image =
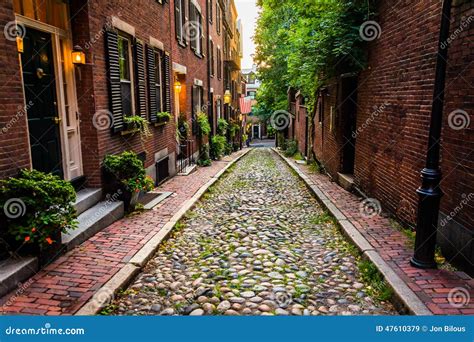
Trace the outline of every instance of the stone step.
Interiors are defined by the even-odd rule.
[[[70,250],[88,239],[103,229],[110,225],[124,216],[124,203],[120,201],[103,201],[96,204],[96,205],[82,213],[78,218],[79,223],[77,229],[68,231],[68,232],[62,235],[62,243],[66,246],[66,250]]]
[[[101,200],[102,196],[102,190],[93,188],[88,188],[80,190],[77,194],[77,197],[74,206],[78,216],[84,212],[95,205]]]
[[[28,279],[37,273],[39,269],[39,265],[37,257],[26,257],[24,258],[11,258],[7,260],[0,261],[0,297],[1,297],[16,289],[21,290],[18,285],[27,279]]]
[[[351,191],[353,187],[354,183],[354,176],[351,174],[346,174],[338,173],[338,182],[341,187],[348,191]]]
[[[196,170],[197,170],[197,166],[198,165],[194,164],[186,167],[182,172],[178,173],[178,176],[187,176],[192,173]]]

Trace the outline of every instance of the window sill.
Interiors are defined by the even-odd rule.
[[[127,129],[120,132],[121,135],[123,136],[132,135],[140,131],[138,128],[135,128],[131,129]]]
[[[180,46],[182,48],[187,48],[187,44],[179,40],[178,41],[178,46]]]

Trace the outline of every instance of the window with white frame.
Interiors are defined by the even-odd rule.
[[[134,115],[134,90],[133,83],[132,50],[132,46],[131,39],[125,35],[119,34],[118,39],[119,60],[120,72],[120,78],[122,107],[123,115],[126,116],[130,116]]]

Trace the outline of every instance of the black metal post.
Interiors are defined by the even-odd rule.
[[[434,259],[440,200],[442,196],[442,192],[440,188],[441,175],[441,171],[439,167],[440,151],[440,143],[442,123],[442,114],[443,110],[446,72],[447,61],[448,55],[447,42],[449,35],[451,8],[451,0],[444,0],[443,4],[435,76],[435,82],[430,126],[428,147],[426,163],[426,167],[421,171],[422,185],[417,191],[419,198],[414,255],[410,262],[414,267],[421,268],[436,268],[436,263]]]

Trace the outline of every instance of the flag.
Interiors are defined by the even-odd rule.
[[[242,114],[249,114],[252,110],[252,101],[250,97],[246,97],[242,96],[239,100],[240,104],[240,110]]]

